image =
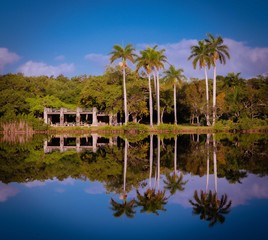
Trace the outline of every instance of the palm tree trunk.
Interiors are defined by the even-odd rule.
[[[214,71],[213,86],[213,121],[212,125],[214,126],[216,121],[216,64],[214,67]]]
[[[210,134],[207,134],[206,149],[207,147],[207,172],[206,187],[206,193],[208,193],[209,176],[209,161],[210,163],[209,159],[210,161],[209,157],[210,153],[209,152],[209,146],[210,138]]]
[[[128,146],[128,141],[129,140],[125,139],[125,143],[124,154],[124,187],[123,185],[124,194],[125,196],[126,188],[126,180],[127,166],[127,162]]]
[[[176,96],[176,84],[174,84],[174,124],[177,125],[177,111]]]
[[[153,136],[154,135],[150,134],[150,155],[149,157],[150,161],[150,165],[149,180],[149,187],[151,190],[152,186],[152,182],[151,180],[152,176],[152,172],[153,158]]]
[[[213,134],[213,152],[214,168],[214,178],[215,184],[214,182],[215,186],[215,191],[217,194],[217,159],[216,150],[217,152],[216,145],[215,134]]]
[[[159,82],[159,74],[157,70],[156,77],[156,82],[157,94],[156,92],[157,98],[157,125],[160,125],[161,121],[160,116],[160,97]]]
[[[125,120],[125,126],[128,122],[128,114],[127,103],[127,99],[126,84],[126,79],[125,66],[123,69],[123,88],[124,100],[124,104]]]
[[[153,110],[152,95],[151,82],[151,78],[150,74],[148,74],[148,78],[149,90],[149,104],[150,120],[150,127],[154,126],[153,125]]]
[[[158,169],[157,174],[158,177],[157,182],[158,189],[159,191],[160,183],[160,138],[158,135],[157,140],[158,138],[157,147],[157,171]]]
[[[208,126],[212,125],[211,124],[209,118],[209,96],[208,81],[207,69],[205,66],[204,71],[205,69],[205,74],[206,90],[206,113],[207,111],[206,116],[207,127]]]
[[[176,177],[177,171],[177,134],[174,139],[175,140],[174,145],[174,174]]]

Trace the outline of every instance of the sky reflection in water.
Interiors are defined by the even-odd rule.
[[[180,238],[195,239],[199,238],[232,239],[265,239],[268,235],[266,223],[266,217],[268,213],[268,176],[263,177],[247,172],[247,177],[243,178],[240,183],[231,184],[224,178],[216,178],[217,183],[218,197],[226,193],[232,204],[229,213],[225,215],[225,222],[209,228],[209,221],[201,221],[198,215],[193,215],[193,208],[188,200],[193,199],[194,191],[206,190],[207,176],[199,176],[184,172],[183,181],[187,182],[183,191],[178,191],[173,195],[166,189],[167,203],[164,207],[167,211],[158,211],[159,215],[151,213],[141,213],[142,207],[138,206],[134,208],[134,218],[129,218],[124,215],[118,218],[114,217],[110,198],[121,204],[125,201],[119,193],[107,192],[105,182],[76,179],[68,177],[61,181],[56,178],[41,181],[37,180],[19,183],[13,182],[8,184],[0,183],[0,229],[1,239],[109,239],[113,238],[120,239],[176,239]],[[144,179],[138,190],[143,195],[150,185],[150,179]],[[215,191],[215,175],[209,173],[208,190]],[[137,199],[137,189],[133,189],[127,193],[126,202]],[[162,172],[159,183],[159,189],[164,191],[166,177]],[[155,182],[153,168],[151,183],[153,187]],[[209,167],[213,170],[213,161]],[[182,172],[178,167],[177,172]]]

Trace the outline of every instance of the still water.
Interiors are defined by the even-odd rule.
[[[29,139],[3,138],[0,142],[0,239],[166,239],[268,239],[267,217],[268,213],[268,166],[267,135],[206,135],[144,136],[121,138],[116,136],[106,137],[97,135],[87,136],[41,136],[36,135]]]

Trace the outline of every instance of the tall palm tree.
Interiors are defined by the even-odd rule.
[[[158,169],[156,174],[156,178],[155,184],[157,180],[158,189],[157,191],[154,185],[154,187],[151,186],[152,162],[153,164],[153,135],[150,135],[150,165],[149,182],[149,186],[150,186],[142,195],[137,189],[137,204],[138,206],[142,206],[141,212],[153,213],[157,215],[159,215],[158,210],[165,211],[167,210],[164,207],[165,204],[167,204],[167,199],[168,199],[165,195],[165,190],[161,191],[159,188],[160,172],[160,139],[158,135],[158,142],[157,161]]]
[[[148,188],[144,193],[143,196],[137,189],[137,204],[138,206],[142,206],[141,212],[153,213],[157,215],[159,215],[158,210],[165,211],[167,210],[164,207],[165,204],[167,204],[167,198],[165,195],[165,191],[162,191]]]
[[[132,208],[136,207],[136,201],[133,199],[128,202],[127,203],[126,198],[123,199],[123,203],[120,203],[116,202],[112,197],[110,203],[111,201],[112,208],[111,208],[114,212],[113,216],[114,215],[116,217],[120,217],[124,215],[124,213],[127,217],[132,218],[134,217],[135,213],[134,209]]]
[[[133,199],[128,202],[127,201],[126,186],[126,182],[127,164],[128,146],[129,146],[128,141],[129,140],[125,139],[124,158],[124,162],[123,179],[123,194],[119,197],[124,201],[121,203],[116,202],[112,197],[111,200],[112,210],[114,211],[114,215],[115,217],[119,217],[125,214],[126,216],[131,218],[134,217],[135,212],[132,208],[136,207],[136,203],[135,199]]]
[[[166,180],[164,180],[165,185],[166,183],[165,189],[167,189],[169,190],[171,195],[173,195],[175,194],[177,190],[182,191],[184,191],[184,185],[189,181],[183,181],[183,174],[177,175],[177,136],[175,136],[174,139],[174,172],[172,175],[166,174]]]
[[[218,59],[220,61],[218,62],[225,64],[226,62],[226,56],[228,59],[230,58],[229,49],[227,45],[224,45],[224,42],[221,36],[217,37],[214,37],[212,34],[208,33],[207,36],[208,37],[205,41],[208,48],[209,55],[211,58],[211,63],[214,69],[213,86],[213,120],[212,124],[214,127],[216,120],[216,63]]]
[[[152,97],[151,78],[151,74],[153,70],[153,57],[154,49],[149,47],[148,48],[142,51],[140,51],[140,55],[142,56],[137,57],[136,61],[137,65],[136,63],[137,72],[140,68],[143,68],[145,71],[148,79],[149,97],[149,105],[150,121],[150,125],[152,128],[153,124],[153,104]]]
[[[125,48],[119,45],[114,45],[113,47],[113,51],[109,54],[111,55],[110,60],[111,63],[118,59],[121,59],[122,62],[119,63],[120,68],[121,67],[123,74],[123,86],[124,102],[125,122],[126,125],[128,122],[128,115],[127,100],[126,81],[126,76],[127,60],[128,60],[133,63],[135,60],[136,55],[134,52],[135,50],[131,44],[127,44]]]
[[[211,65],[211,59],[209,55],[209,49],[205,43],[204,41],[198,41],[198,45],[196,46],[192,46],[191,49],[191,54],[188,59],[189,60],[193,58],[193,66],[195,70],[198,63],[200,69],[204,68],[205,73],[206,93],[206,121],[208,126],[212,125],[211,124],[209,118],[210,120],[209,113],[209,93],[208,80],[207,69],[209,69]]]
[[[198,190],[195,190],[194,195],[194,202],[193,200],[189,200],[190,203],[193,207],[193,214],[198,215],[200,215],[200,219],[202,220],[209,221],[209,225],[210,227],[214,226],[214,224],[218,222],[222,224],[223,222],[224,224],[225,219],[224,215],[228,214],[230,211],[230,209],[232,202],[230,199],[228,203],[228,198],[227,194],[222,195],[220,199],[217,197],[217,193],[215,191],[214,194],[211,190],[207,193],[201,190],[200,193],[200,197],[199,195],[197,191]]]
[[[183,75],[183,71],[185,70],[181,69],[183,68],[177,69],[172,65],[171,64],[168,70],[164,71],[165,76],[164,79],[168,85],[172,85],[173,86],[174,102],[174,123],[176,126],[177,122],[177,109],[176,88],[177,86],[180,87],[182,86],[182,82],[187,78]]]
[[[156,50],[157,46],[156,46],[152,49],[154,49],[153,58],[153,63],[156,79],[156,92],[157,110],[157,125],[160,125],[161,120],[160,115],[160,90],[159,75],[159,71],[164,68],[164,63],[168,62],[167,61],[167,59],[165,55],[164,56],[165,49],[162,49],[158,51]]]

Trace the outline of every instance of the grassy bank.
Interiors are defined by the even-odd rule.
[[[153,133],[151,134],[158,133],[163,134],[192,133],[203,134],[207,133],[220,132],[236,132],[247,133],[268,132],[268,126],[260,126],[252,125],[252,128],[246,127],[248,128],[243,128],[243,126],[237,124],[232,126],[224,125],[220,126],[219,124],[214,127],[200,126],[181,125],[165,124],[156,125],[152,127],[142,124],[129,123],[128,125],[118,126],[110,126],[88,127],[80,127],[76,126],[72,127],[50,127],[44,132],[51,133],[62,133],[66,132],[81,133],[96,133],[119,134],[124,134],[122,133],[131,134],[146,133],[148,134]]]
[[[131,122],[126,125],[118,126],[97,126],[99,127],[92,126],[90,127],[76,126],[52,127],[52,126],[45,125],[41,122],[38,121],[34,122],[23,119],[18,120],[20,121],[9,122],[5,122],[0,124],[0,131],[8,133],[24,132],[52,134],[61,133],[69,133],[78,134],[89,133],[112,134],[112,135],[116,134],[120,135],[121,134],[174,134],[185,133],[194,134],[192,133],[201,134],[217,132],[226,132],[257,133],[259,132],[264,133],[268,133],[268,124],[267,120],[257,121],[249,119],[244,119],[239,122],[235,123],[229,121],[225,121],[217,122],[214,127],[200,126],[182,125],[166,124],[154,125],[152,128],[148,125],[140,124]]]

